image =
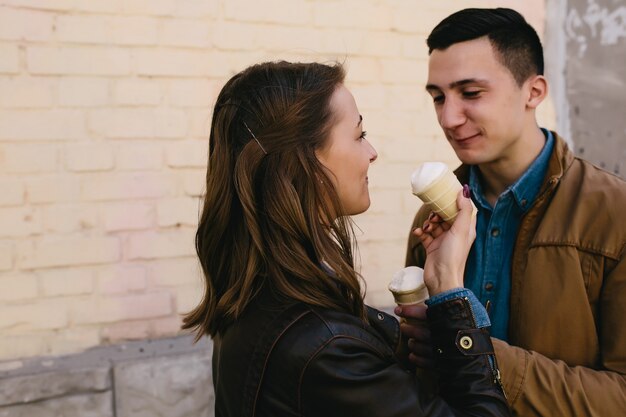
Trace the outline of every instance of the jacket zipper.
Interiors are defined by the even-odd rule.
[[[497,366],[496,360],[495,355],[488,355],[488,365],[491,371],[493,378],[493,383],[499,386],[506,400],[508,400],[501,378],[501,374]],[[470,312],[473,326],[475,328],[477,328],[477,325],[474,312],[472,306],[471,302],[470,302],[468,297],[463,297],[464,300],[469,307]]]

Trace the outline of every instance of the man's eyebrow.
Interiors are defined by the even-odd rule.
[[[363,120],[363,116],[361,115],[359,115],[359,121],[356,126],[357,127],[359,127],[361,124]]]
[[[488,84],[488,80],[483,79],[469,78],[470,79],[465,79],[457,81],[455,81],[449,84],[449,88],[453,89],[459,87],[469,84],[473,84],[478,83]],[[438,86],[434,84],[428,84],[426,85],[426,89],[427,91],[436,90],[440,90],[442,89]]]
[[[457,81],[454,82],[449,85],[450,88],[454,88],[465,85],[470,84],[476,84],[480,83],[484,84],[488,84],[488,80],[482,79],[471,78],[469,79],[465,79]]]

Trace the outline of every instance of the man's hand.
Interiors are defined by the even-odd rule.
[[[426,313],[427,307],[423,304],[407,305],[395,307],[395,314],[405,320],[401,320],[400,329],[403,334],[408,340],[408,351],[409,349],[408,359],[411,363],[421,368],[430,369],[434,367],[434,362],[429,330],[426,319]]]

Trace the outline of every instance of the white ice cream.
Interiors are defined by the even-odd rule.
[[[421,193],[425,190],[436,180],[442,176],[448,169],[447,165],[441,162],[426,162],[417,168],[412,174],[411,178],[412,190],[415,195]]]
[[[395,292],[406,291],[410,291],[420,287],[424,284],[423,275],[423,269],[415,266],[409,266],[395,273],[389,285],[389,290]]]

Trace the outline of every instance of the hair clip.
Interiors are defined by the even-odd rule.
[[[252,136],[259,146],[266,156],[268,154],[260,142],[248,126],[244,121],[243,123],[244,125],[248,131]]]

